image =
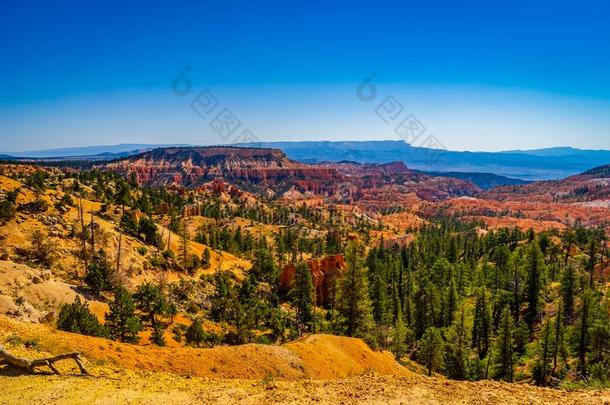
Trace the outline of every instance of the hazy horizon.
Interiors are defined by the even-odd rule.
[[[103,149],[109,152],[120,152],[131,151],[140,147],[152,147],[156,148],[165,147],[200,147],[223,146],[234,146],[230,144],[217,143],[205,144],[160,143],[132,142],[127,143],[111,144],[90,144],[79,146],[68,146],[14,151],[0,150],[1,153],[20,155],[27,153],[34,152],[38,153],[45,152],[91,149]],[[481,150],[477,151],[471,150],[458,150],[448,149],[448,151],[459,152],[474,152],[493,153],[530,151],[552,149],[562,149],[566,148],[587,151],[610,151],[610,149],[599,148],[595,149],[579,148],[568,145],[558,145],[539,148],[523,149]],[[311,140],[261,141],[262,144],[273,143],[288,143],[311,142],[331,142],[335,143],[350,142],[401,142],[401,140],[393,139],[382,139],[354,140],[344,139],[334,140],[312,139]],[[255,146],[258,142],[250,142]],[[245,144],[239,144],[240,147]]]

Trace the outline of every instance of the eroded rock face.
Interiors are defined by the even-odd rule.
[[[338,172],[331,168],[319,167],[307,165],[289,160],[282,151],[275,149],[243,148],[230,147],[191,147],[187,148],[160,148],[121,160],[105,164],[101,168],[119,173],[127,177],[135,176],[136,180],[141,184],[164,186],[174,184],[190,187],[196,186],[216,178],[222,178],[232,181],[253,185],[275,183],[286,179],[303,180],[310,177],[319,180],[331,180],[339,176]]]
[[[316,293],[316,300],[318,305],[325,305],[329,303],[332,293],[334,280],[341,277],[346,267],[343,255],[332,255],[317,259],[311,259],[307,261],[312,276],[312,280]],[[291,289],[296,270],[296,265],[292,262],[284,267],[280,275],[280,291],[287,292]]]
[[[471,183],[461,180],[431,176],[412,171],[402,162],[393,162],[385,164],[362,164],[350,162],[307,164],[291,160],[280,150],[270,149],[227,147],[187,147],[183,148],[161,148],[120,160],[99,165],[96,169],[114,171],[128,178],[134,177],[140,184],[154,186],[198,188],[212,181],[222,192],[230,184],[248,192],[289,201],[302,201],[314,198],[324,198],[335,203],[356,204],[364,207],[383,210],[398,205],[404,206],[405,196],[414,195],[423,200],[438,201],[454,196],[471,195],[481,191]]]

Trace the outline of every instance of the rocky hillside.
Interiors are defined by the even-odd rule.
[[[412,193],[422,200],[437,201],[454,196],[473,195],[481,190],[468,181],[442,177],[431,176],[411,171],[402,161],[383,164],[362,164],[350,162],[311,164],[300,163],[289,159],[284,153],[276,149],[224,147],[187,147],[182,148],[161,148],[110,163],[97,165],[96,169],[113,171],[127,178],[133,178],[140,184],[158,186],[176,186],[190,188],[197,188],[215,179],[221,178],[238,187],[264,196],[292,200],[305,200],[313,198],[325,198],[328,202],[358,204],[360,200],[365,207],[388,208]]]
[[[335,170],[306,165],[289,160],[281,150],[271,149],[220,147],[185,147],[183,148],[160,148],[131,157],[103,165],[97,167],[114,171],[128,177],[134,177],[141,184],[163,186],[174,184],[190,187],[194,187],[216,178],[220,177],[243,184],[254,186],[260,183],[267,185],[290,178],[303,179],[312,178],[319,181],[336,179],[339,175]]]
[[[439,209],[468,220],[473,219],[483,221],[488,227],[518,227],[524,229],[532,228],[538,231],[546,229],[562,229],[579,225],[590,227],[603,226],[608,230],[610,221],[610,186],[609,165],[605,165],[565,179],[549,181],[541,181],[520,185],[502,186],[470,196],[448,199],[436,204],[425,204],[421,211],[422,215],[430,215]]]
[[[508,200],[573,203],[579,203],[604,200],[607,201],[610,199],[610,165],[605,165],[589,170],[578,175],[568,177],[560,180],[535,182],[524,185],[500,187],[491,190],[484,194],[484,197],[504,201]]]

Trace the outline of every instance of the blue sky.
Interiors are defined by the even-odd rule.
[[[291,140],[398,139],[391,126],[384,123],[375,112],[376,105],[391,94],[450,150],[490,150],[531,148],[564,145],[586,148],[610,148],[610,7],[607,2],[518,1],[428,2],[203,2],[104,2],[94,6],[68,1],[39,2],[6,0],[0,6],[0,151],[9,151],[131,142],[215,144],[225,142],[208,125],[213,117],[199,117],[189,104],[203,89],[209,89],[222,107],[230,109],[242,124],[238,131],[247,128],[263,141]],[[359,83],[373,72],[379,96],[371,103],[364,103],[355,96]],[[191,93],[180,97],[171,92],[172,80],[190,66]]]

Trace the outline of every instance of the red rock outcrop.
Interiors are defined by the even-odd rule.
[[[290,160],[281,150],[271,149],[227,147],[186,147],[184,148],[160,148],[113,162],[97,165],[96,169],[113,171],[128,178],[135,177],[138,183],[153,186],[178,186],[192,188],[198,188],[211,181],[222,179],[224,180],[215,184],[217,192],[221,192],[227,187],[223,182],[237,186],[243,190],[261,193],[269,188],[280,193],[297,186],[300,191],[311,191],[317,194],[328,194],[343,177],[335,168],[304,164]]]
[[[312,280],[316,293],[316,300],[318,305],[323,305],[328,304],[333,285],[333,281],[335,277],[341,277],[346,266],[343,255],[333,255],[318,259],[311,259],[307,261],[312,276]],[[296,270],[296,265],[292,262],[284,267],[280,275],[280,288],[282,292],[287,292],[291,289]]]

